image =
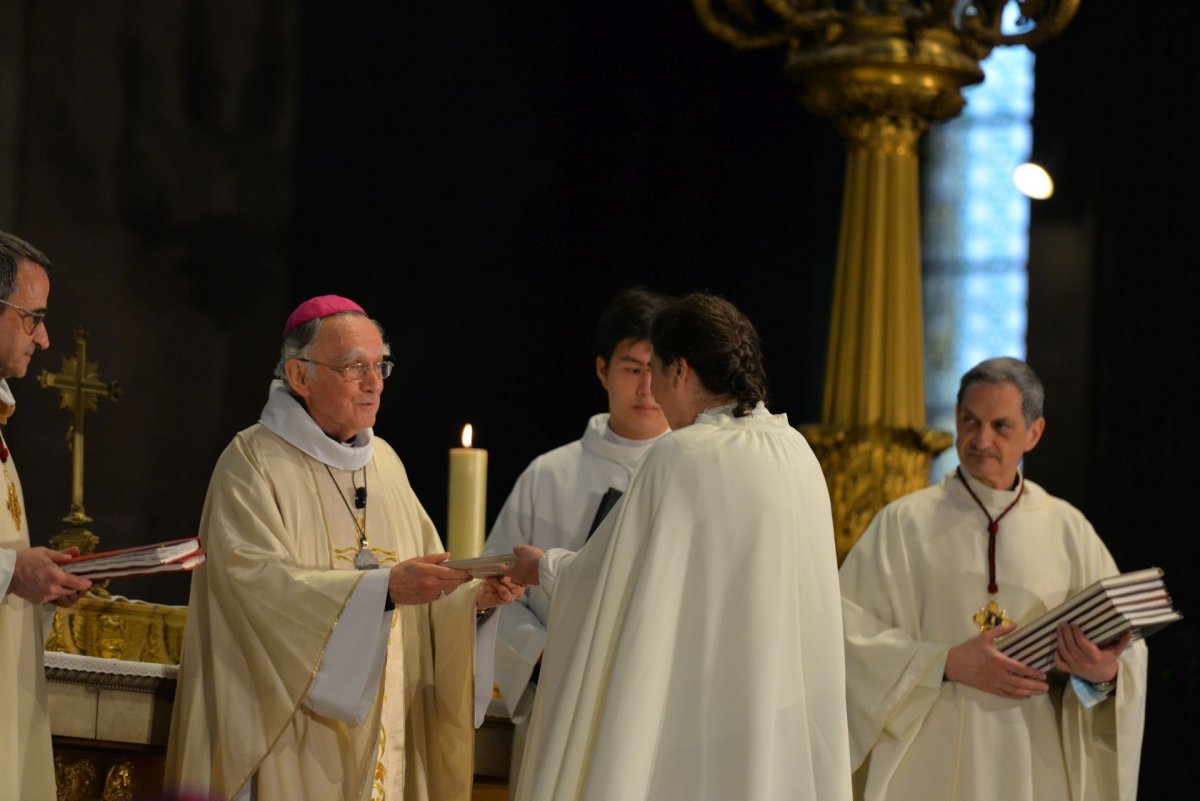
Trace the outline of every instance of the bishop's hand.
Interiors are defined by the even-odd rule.
[[[447,567],[440,564],[451,556],[447,553],[441,553],[410,558],[391,567],[388,581],[390,598],[394,605],[430,603],[450,593],[460,585],[470,579],[470,574],[465,571]]]
[[[494,607],[510,603],[514,601],[523,594],[525,588],[516,584],[506,576],[490,576],[484,579],[476,596],[476,610],[482,612]]]
[[[1118,658],[1133,639],[1132,632],[1127,632],[1116,642],[1104,648],[1099,648],[1087,638],[1079,625],[1062,622],[1057,631],[1057,650],[1055,656],[1055,667],[1094,684],[1098,684],[1110,681],[1117,677],[1119,666]]]
[[[1046,681],[1047,675],[1003,654],[995,647],[994,640],[1017,629],[1012,624],[994,628],[950,649],[946,660],[945,675],[947,679],[1007,698],[1026,698],[1047,692],[1049,687]]]

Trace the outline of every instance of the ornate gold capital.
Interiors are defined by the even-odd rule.
[[[893,155],[917,157],[919,140],[929,126],[920,118],[909,114],[893,113],[877,115],[853,114],[839,118],[835,124],[839,132],[845,137],[850,148],[860,148],[888,155]]]
[[[927,486],[932,458],[951,445],[953,438],[949,433],[935,430],[886,426],[850,426],[809,424],[798,427],[813,448],[825,475],[831,500],[837,555],[839,564],[881,508],[897,498]]]
[[[789,47],[785,73],[802,86],[803,103],[816,114],[836,118],[851,113],[881,114],[910,113],[929,122],[956,117],[963,107],[962,88],[984,79],[978,64],[998,45],[1036,46],[1061,32],[1077,12],[1080,0],[810,0],[692,0],[699,20],[712,35],[739,48]],[[1019,7],[1020,21],[1016,30],[1003,30],[1004,9],[1012,3]]]

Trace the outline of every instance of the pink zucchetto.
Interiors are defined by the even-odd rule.
[[[333,295],[325,295],[312,298],[300,304],[286,320],[283,333],[286,334],[294,328],[315,319],[322,318],[338,313],[351,311],[366,314],[364,310],[355,302],[344,297]]]

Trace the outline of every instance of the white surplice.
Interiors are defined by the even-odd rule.
[[[550,551],[542,563],[545,586],[552,594],[548,639],[516,801],[848,801],[850,790],[840,612],[830,506],[824,478],[812,451],[783,415],[773,416],[760,405],[752,417],[734,418],[724,408],[702,413],[693,425],[665,436],[647,453],[625,496],[578,554]]]
[[[578,551],[583,545],[602,498],[610,487],[624,493],[640,459],[657,439],[632,440],[614,435],[609,426],[609,414],[596,414],[590,420],[581,439],[538,456],[519,477],[491,529],[482,553],[489,554],[511,553],[516,544],[532,545],[544,551],[555,547]],[[544,648],[549,603],[540,587],[531,587],[505,611],[499,623],[496,650],[496,683],[513,722],[524,725],[532,705],[534,687],[529,680]]]
[[[948,648],[980,634],[972,618],[988,601],[987,519],[954,472],[937,485],[905,496],[882,509],[840,568],[844,603],[849,713],[857,796],[871,801],[1134,801],[1144,716],[1146,656],[1145,643],[1136,643],[1122,655],[1117,690],[1109,699],[1088,710],[1068,684],[1057,678],[1048,694],[1012,700],[942,679]],[[996,542],[997,602],[1015,623],[1028,622],[1099,579],[1120,572],[1102,542],[1082,513],[1027,479],[1019,502],[1000,522]],[[994,519],[1016,498],[1016,491],[996,491],[966,476]]]

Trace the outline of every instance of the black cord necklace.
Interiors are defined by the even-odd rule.
[[[354,563],[356,570],[365,570],[379,568],[379,562],[370,550],[366,534],[367,520],[366,508],[367,504],[367,480],[366,467],[362,467],[363,481],[363,486],[359,488],[355,482],[353,471],[350,476],[354,489],[354,509],[350,504],[328,465],[324,465],[354,524],[358,536],[359,548],[355,556]],[[355,508],[362,511],[361,519],[355,512]]]

